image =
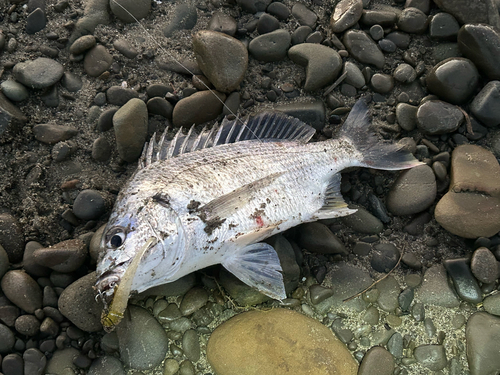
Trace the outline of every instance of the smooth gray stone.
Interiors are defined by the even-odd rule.
[[[307,102],[302,102],[283,104],[279,105],[274,108],[275,110],[283,112],[288,115],[295,117],[316,129],[316,130],[320,130],[324,127],[326,114],[325,108],[323,102],[319,100],[315,101]]]
[[[28,16],[26,20],[26,33],[29,34],[34,34],[41,30],[45,28],[46,24],[46,18],[45,13],[42,9],[38,8],[37,8],[31,12]]]
[[[354,205],[349,205],[349,208],[353,209],[357,209],[357,212],[351,215],[345,216],[340,219],[342,223],[355,231],[359,233],[368,234],[377,234],[381,232],[384,228],[383,224],[378,218],[374,216],[364,208],[360,206]]]
[[[425,134],[436,135],[450,133],[454,132],[462,123],[464,119],[464,115],[460,109],[456,106],[443,101],[435,100],[429,100],[419,106],[417,112],[417,125]]]
[[[128,162],[133,162],[138,159],[141,154],[147,135],[148,117],[147,106],[142,100],[135,98],[130,100],[113,115],[113,125],[115,132],[118,152],[121,158]]]
[[[285,58],[291,42],[291,37],[289,32],[283,29],[279,29],[259,36],[250,41],[248,48],[251,55],[257,60],[266,62],[279,61]]]
[[[194,4],[186,3],[180,3],[174,8],[173,15],[167,26],[163,29],[163,33],[165,37],[169,38],[173,36],[175,32],[179,30],[184,29],[190,30],[196,25],[197,21],[197,12],[196,8]]]
[[[406,8],[399,14],[397,23],[398,29],[404,32],[421,34],[425,32],[427,28],[428,24],[428,19],[426,15],[419,9],[409,7],[411,8]]]
[[[28,313],[33,314],[38,309],[42,308],[42,292],[40,287],[33,278],[23,271],[19,270],[9,270],[4,276],[1,281],[1,287],[4,294],[12,303]]]
[[[235,19],[221,11],[216,11],[212,16],[208,24],[207,29],[210,30],[220,32],[226,34],[230,36],[234,36],[237,30],[237,23]],[[277,4],[282,4],[280,3],[274,3]]]
[[[363,12],[363,0],[341,0],[335,7],[334,13],[332,15],[330,21],[330,26],[331,30],[335,33],[339,33],[344,31],[356,24],[361,17]]]
[[[482,293],[478,283],[474,277],[467,263],[469,259],[463,258],[457,259],[448,259],[443,262],[449,276],[450,276],[457,293],[463,300],[476,304],[482,302]]]
[[[447,307],[455,307],[459,306],[460,302],[454,290],[450,286],[448,282],[448,277],[444,266],[440,265],[434,265],[425,272],[422,283],[416,290],[416,300],[420,301],[421,303]]]
[[[396,107],[396,115],[397,121],[401,128],[407,131],[411,131],[414,130],[417,124],[416,114],[417,114],[418,107],[409,104],[403,103],[399,103]]]
[[[293,5],[292,10],[292,15],[297,21],[300,25],[306,25],[312,28],[314,28],[316,24],[318,17],[314,12],[302,4],[297,2]]]
[[[15,79],[29,88],[39,89],[52,86],[60,80],[64,72],[64,67],[58,62],[52,59],[40,57],[36,59],[18,63],[13,67],[13,74]]]
[[[466,327],[466,334],[467,356],[470,371],[472,375],[494,374],[500,367],[500,357],[498,354],[500,338],[500,318],[491,315],[485,312],[476,312],[468,319]]]
[[[368,350],[363,359],[359,368],[358,375],[392,375],[394,371],[395,367],[395,361],[392,355],[384,348],[380,346],[375,346]]]
[[[460,27],[456,19],[452,15],[448,13],[443,12],[437,14],[433,16],[430,22],[429,29],[429,33],[432,38],[443,40],[456,40],[457,36]]]
[[[440,345],[422,345],[415,348],[414,353],[415,357],[420,364],[425,367],[433,371],[437,371],[441,370],[445,368],[447,364],[446,352],[444,346]]]
[[[110,8],[112,13],[119,19],[124,22],[129,23],[135,23],[139,20],[147,16],[151,8],[151,0],[114,0],[109,2]]]
[[[500,125],[500,81],[489,81],[483,88],[474,98],[471,104],[470,109],[474,116],[485,125],[489,127],[492,127]]]
[[[123,368],[122,364],[118,358],[112,356],[104,355],[106,356],[99,357],[92,362],[92,364],[88,370],[88,375],[124,375],[126,374]]]
[[[385,63],[385,58],[383,53],[370,37],[370,36],[363,31],[359,30],[348,30],[344,35],[343,42],[349,53],[357,60],[362,63],[375,65],[377,68],[381,69]]]

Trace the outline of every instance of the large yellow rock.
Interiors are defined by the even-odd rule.
[[[358,365],[345,345],[335,337],[331,330],[317,321],[301,314],[287,309],[277,308],[269,311],[250,311],[237,315],[221,325],[212,333],[207,346],[207,358],[217,375],[282,375],[286,374],[301,375],[357,375]]]

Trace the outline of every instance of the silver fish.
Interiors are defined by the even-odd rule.
[[[337,139],[308,143],[316,130],[296,119],[277,112],[259,114],[242,122],[224,120],[221,125],[209,131],[204,129],[197,136],[192,127],[185,136],[181,129],[171,141],[165,139],[166,130],[158,144],[154,136],[141,157],[138,168],[119,195],[104,232],[101,245],[103,249],[98,261],[96,286],[105,303],[104,322],[111,312],[115,318],[107,321],[106,326],[111,329],[119,320],[123,311],[109,311],[109,302],[123,310],[130,293],[141,292],[157,285],[172,282],[187,274],[214,264],[221,264],[242,281],[274,299],[286,299],[280,262],[273,247],[260,241],[302,223],[348,215],[356,211],[348,208],[340,193],[341,170],[350,167],[366,167],[384,170],[397,170],[411,168],[421,163],[398,145],[381,141],[369,130],[370,120],[367,105],[360,99],[352,109]],[[141,259],[134,261],[133,270],[126,272],[139,251]],[[120,301],[112,301],[115,294],[120,296]],[[121,291],[116,293],[125,277]]]

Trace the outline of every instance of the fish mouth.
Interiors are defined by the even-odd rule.
[[[127,262],[122,262],[116,266],[113,270],[106,271],[98,277],[95,287],[100,297],[103,301],[105,305],[109,305],[111,301],[114,294],[116,288],[119,284],[125,271],[125,266]]]

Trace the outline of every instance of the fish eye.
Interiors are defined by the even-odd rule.
[[[122,228],[113,228],[108,235],[109,240],[108,241],[108,247],[115,248],[117,248],[121,246],[124,242],[126,238],[126,235]]]

